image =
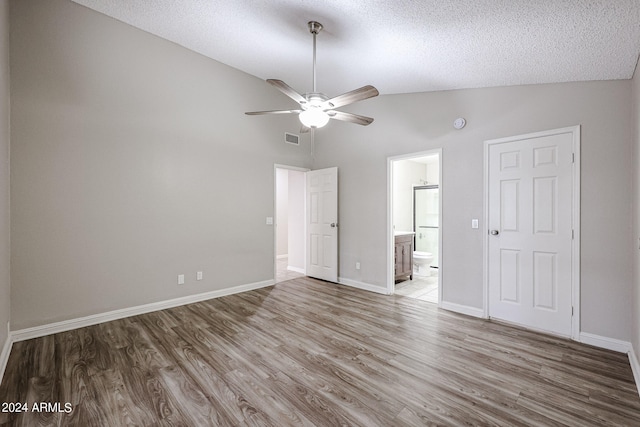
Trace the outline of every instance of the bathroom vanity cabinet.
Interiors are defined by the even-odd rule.
[[[409,279],[413,279],[413,255],[414,247],[413,249],[414,233],[395,233],[395,279],[397,280],[408,277]]]

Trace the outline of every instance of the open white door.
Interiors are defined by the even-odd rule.
[[[333,282],[338,282],[338,167],[323,169],[306,172],[307,182],[307,252],[306,275],[312,277]]]

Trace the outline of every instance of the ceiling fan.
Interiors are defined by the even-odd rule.
[[[373,118],[335,110],[340,107],[379,95],[378,89],[370,85],[365,86],[332,98],[316,90],[316,37],[323,27],[319,22],[311,21],[307,24],[313,37],[313,89],[310,93],[300,94],[281,80],[271,79],[265,80],[270,84],[295,101],[300,105],[299,109],[246,112],[247,115],[281,114],[298,114],[301,122],[304,126],[303,131],[322,127],[326,125],[330,119],[334,119],[366,126],[373,122]]]

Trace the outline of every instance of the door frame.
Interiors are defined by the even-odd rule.
[[[274,221],[273,228],[273,281],[276,282],[277,278],[277,196],[278,198],[277,189],[277,169],[283,169],[297,171],[305,173],[312,169],[302,167],[279,164],[274,164],[273,173],[273,217]],[[305,228],[303,237],[304,243],[304,264],[305,275],[307,270],[306,259],[306,219],[304,225]],[[305,216],[306,218],[306,212],[307,208],[306,201],[306,185],[305,188],[305,194],[303,199]]]
[[[484,302],[483,315],[486,319],[490,317],[489,302],[489,192],[489,149],[491,145],[569,133],[572,134],[573,165],[572,172],[572,222],[573,236],[571,254],[572,258],[571,277],[571,286],[572,318],[571,337],[574,341],[579,339],[580,327],[580,265],[581,261],[580,254],[580,176],[581,140],[580,135],[581,129],[580,125],[566,127],[490,140],[484,141],[484,227],[486,231],[483,235],[483,298]],[[541,331],[547,333],[548,331]]]
[[[443,159],[442,148],[434,149],[389,157],[387,159],[387,286],[386,293],[390,295],[394,294],[395,289],[394,258],[394,240],[393,217],[393,163],[399,161],[438,154],[439,176],[439,221],[440,221],[438,233],[438,261],[438,308],[442,303],[442,298],[443,276],[445,269],[444,257],[442,252],[443,228],[443,197],[444,191],[443,178]]]

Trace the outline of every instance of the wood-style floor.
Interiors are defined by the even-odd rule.
[[[399,426],[446,425],[557,426],[640,425],[640,401],[626,355],[440,310],[433,304],[400,296],[384,296],[302,277],[271,287],[107,323],[14,344],[0,392],[0,402],[48,402],[71,403],[72,412],[0,413],[0,425],[47,425],[104,426],[136,425],[227,426]]]

